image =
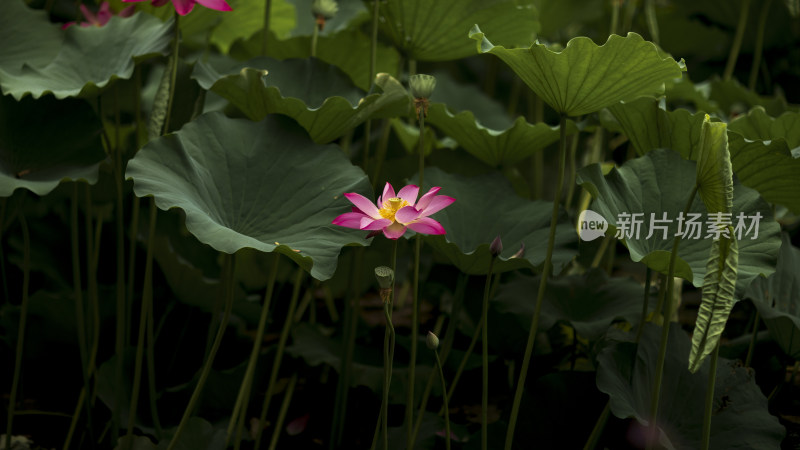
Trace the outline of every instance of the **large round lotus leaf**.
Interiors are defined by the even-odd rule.
[[[154,17],[140,13],[129,18],[113,17],[104,27],[69,27],[65,32],[64,43],[56,57],[46,65],[33,67],[26,65],[19,70],[8,70],[0,66],[0,86],[5,94],[10,94],[18,99],[28,94],[37,98],[51,92],[56,98],[95,96],[99,89],[105,86],[114,78],[131,78],[135,66],[134,59],[166,52],[171,36],[172,22],[163,23]],[[37,57],[32,49],[29,58],[35,61]],[[18,37],[12,36],[2,42],[15,41]]]
[[[85,101],[72,99],[56,100],[51,97],[35,100],[27,97],[17,102],[9,96],[2,96],[0,100],[0,197],[9,197],[16,188],[25,188],[41,196],[49,193],[63,180],[85,180],[92,184],[97,181],[100,162],[106,158],[100,138],[102,125],[94,111]]]
[[[757,278],[750,287],[748,295],[753,301],[774,339],[788,355],[795,359],[800,358],[800,270],[800,249],[792,245],[788,234],[783,232],[781,248],[775,273],[766,278]]]
[[[379,76],[377,82],[384,92],[363,97],[363,92],[356,88],[344,73],[336,67],[312,58],[280,61],[269,58],[259,58],[243,63],[237,63],[218,69],[209,64],[197,63],[193,76],[204,89],[209,89],[227,99],[251,119],[260,120],[270,113],[284,114],[293,118],[306,129],[316,143],[326,143],[338,138],[368,119],[399,116],[407,113],[410,101],[407,91],[396,80],[385,74]]]
[[[604,45],[598,46],[588,37],[578,37],[570,40],[565,49],[559,52],[552,51],[542,44],[535,43],[527,49],[508,49],[491,43],[476,25],[468,35],[477,42],[479,52],[494,54],[500,58],[539,96],[558,112],[572,117],[594,112],[621,101],[632,100],[640,96],[663,92],[665,82],[680,77],[685,68],[683,61],[679,63],[668,57],[662,57],[655,45],[634,33],[628,33],[627,38],[612,34]]]
[[[800,186],[797,182],[800,177],[800,119],[800,113],[788,112],[777,118],[769,117],[762,108],[756,107],[745,116],[741,116],[730,123],[729,136],[732,163],[735,172],[743,184],[757,190],[768,201],[784,205],[796,214],[800,214]]]
[[[424,178],[426,192],[432,185],[441,187],[440,194],[454,197],[456,202],[432,216],[445,227],[446,236],[427,236],[425,241],[445,256],[462,271],[469,274],[486,274],[490,260],[489,244],[499,234],[505,248],[494,265],[493,271],[500,272],[523,268],[540,268],[545,259],[553,203],[543,201],[530,201],[518,197],[507,180],[498,173],[472,177],[449,174],[437,168],[427,168]],[[553,259],[554,273],[559,273],[570,262],[577,252],[573,245],[576,240],[574,228],[564,218],[557,228]],[[521,256],[514,255],[525,245]]]
[[[631,278],[609,278],[602,270],[594,269],[585,274],[573,275],[548,281],[542,306],[540,324],[543,330],[549,329],[561,320],[571,324],[580,337],[595,340],[603,335],[611,324],[620,319],[634,325],[638,324],[641,315],[643,296],[643,286]],[[523,327],[529,329],[535,306],[535,296],[542,276],[522,276],[500,287],[493,301],[493,307],[500,312],[513,314]],[[655,305],[655,296],[649,296],[649,301]]]
[[[370,186],[363,172],[351,164],[338,147],[316,145],[289,119],[273,116],[261,122],[226,118],[222,113],[208,113],[187,124],[181,131],[149,143],[129,162],[126,175],[134,180],[134,191],[138,197],[153,196],[160,209],[180,208],[185,212],[187,229],[201,241],[224,253],[233,253],[242,248],[252,248],[266,252],[277,251],[288,256],[318,279],[323,280],[333,276],[341,248],[346,245],[367,244],[364,239],[346,229],[330,224],[334,217],[348,211],[347,202],[341,197],[344,192],[368,192]]]
[[[380,12],[386,18],[382,23],[383,30],[400,50],[409,58],[421,61],[443,61],[461,58],[472,55],[473,51],[466,36],[472,26],[477,22],[498,41],[508,46],[527,45],[534,40],[539,25],[533,1],[527,0],[521,2],[509,0],[389,0],[380,4]]]
[[[210,43],[216,45],[223,53],[227,53],[234,42],[238,40],[246,40],[263,29],[264,24],[265,2],[248,0],[230,0],[229,3],[233,10],[220,15],[220,22],[212,31],[209,37]],[[271,4],[270,17],[270,31],[281,38],[285,38],[296,25],[297,20],[295,8],[285,0],[273,0]]]
[[[35,67],[44,66],[54,58],[58,52],[63,40],[63,35],[56,24],[50,23],[47,12],[26,8],[24,0],[5,0],[0,3],[0,56],[0,71],[17,71],[25,64]]]
[[[769,413],[767,400],[755,382],[754,373],[737,362],[719,358],[714,394],[715,411],[712,417],[710,441],[712,449],[736,449],[779,448],[785,433],[777,418]],[[677,324],[671,324],[669,332],[669,339],[661,388],[658,418],[661,444],[668,448],[691,449],[701,448],[704,405],[709,373],[709,364],[705,362],[697,373],[692,374],[685,368],[692,342]],[[634,418],[643,424],[647,424],[653,387],[653,372],[659,352],[661,328],[649,323],[644,328],[639,344],[628,342],[611,343],[600,352],[597,359],[599,365],[596,381],[598,389],[610,396],[610,407],[613,414],[621,418]]]
[[[485,94],[475,86],[459,84],[446,73],[436,73],[437,85],[431,98],[431,103],[426,121],[457,141],[466,151],[487,164],[494,166],[515,164],[559,140],[560,128],[541,123],[535,125],[528,123],[522,116],[513,121],[506,112],[504,106]],[[569,121],[569,134],[576,133],[577,129],[572,121]]]
[[[639,234],[629,233],[624,240],[633,261],[645,263],[648,267],[667,274],[674,235],[678,232],[678,217],[683,211],[695,184],[695,162],[686,160],[674,151],[661,149],[651,151],[644,156],[633,160],[603,176],[599,165],[588,166],[579,171],[577,181],[592,194],[594,201],[591,208],[605,218],[610,226],[606,233],[614,233],[620,226],[621,214],[644,214],[636,219],[641,222]],[[737,183],[734,187],[733,207],[731,221],[735,229],[739,224],[738,216],[741,212],[744,218],[739,243],[739,261],[736,294],[739,299],[755,277],[773,273],[780,245],[779,226],[773,219],[768,204],[761,199],[757,192]],[[707,210],[699,196],[695,197],[689,213],[701,214],[697,220],[700,224],[700,238],[682,238],[679,246],[674,275],[690,281],[697,287],[702,286],[713,237],[708,235]],[[667,222],[651,222],[651,213],[656,220],[662,220],[665,213]],[[758,233],[755,239],[755,230],[748,227],[758,223]],[[651,223],[655,225],[653,235],[649,236]],[[659,227],[666,224],[666,237]],[[760,214],[759,220],[750,219]],[[626,232],[633,227],[626,226]]]

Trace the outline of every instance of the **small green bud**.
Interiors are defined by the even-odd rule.
[[[379,266],[374,269],[376,278],[381,289],[391,289],[394,278],[394,271],[390,268],[386,266]]]
[[[491,242],[490,247],[490,253],[494,256],[498,256],[503,250],[503,246],[502,241],[499,235]]]
[[[409,80],[409,84],[412,96],[416,99],[424,98],[429,99],[436,85],[436,79],[434,76],[425,74],[417,74],[411,76]]]
[[[437,336],[433,333],[430,330],[427,334],[426,339],[426,343],[427,347],[431,350],[435,350],[438,349],[439,344],[439,340]]]

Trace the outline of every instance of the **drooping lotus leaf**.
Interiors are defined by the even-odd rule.
[[[566,321],[572,325],[580,337],[592,340],[599,338],[614,321],[622,319],[633,325],[638,324],[641,315],[643,296],[643,287],[633,279],[619,278],[609,278],[603,271],[596,269],[583,274],[570,276],[548,281],[542,306],[540,324],[543,330],[549,329],[560,321]],[[493,300],[492,307],[501,312],[513,314],[524,328],[529,329],[535,305],[534,299],[541,277],[521,276],[519,278],[501,286]],[[654,305],[655,297],[650,295],[649,299]]]
[[[762,108],[754,108],[750,113],[731,122],[729,129],[729,137],[731,156],[734,171],[743,184],[759,191],[766,200],[784,205],[795,213],[800,213],[800,186],[797,182],[800,177],[800,135],[797,128],[800,123],[800,113],[786,113],[775,119],[768,116]]]
[[[473,25],[478,23],[499,42],[509,46],[527,45],[534,40],[539,26],[536,10],[531,0],[519,2],[508,0],[438,0],[434,2],[427,0],[389,0],[380,4],[380,14],[386,18],[382,23],[382,29],[407,58],[422,61],[444,61],[466,57],[473,54],[472,46],[465,37]]]
[[[733,176],[727,137],[727,124],[720,122],[710,122],[707,115],[702,125],[700,139],[697,150],[696,183],[698,187],[698,194],[705,205],[708,213],[731,213],[733,193]]]
[[[717,367],[710,441],[713,449],[779,448],[785,433],[784,427],[768,411],[767,400],[754,380],[754,372],[733,361],[720,358]],[[690,340],[677,324],[671,324],[660,397],[658,423],[661,432],[660,443],[668,448],[701,448],[705,394],[707,389],[709,364],[703,364],[698,372],[693,374],[685,368],[690,349]],[[609,395],[611,412],[618,418],[635,418],[640,424],[647,425],[653,390],[653,369],[656,365],[662,328],[647,322],[638,345],[632,341],[611,343],[601,351],[597,358],[599,365],[596,381],[599,390]]]
[[[136,60],[163,53],[167,50],[171,37],[172,20],[164,23],[149,15],[138,13],[129,18],[113,17],[104,27],[69,27],[65,32],[63,45],[55,58],[46,65],[34,67],[27,65],[18,70],[8,70],[0,67],[0,86],[5,94],[11,94],[17,99],[29,94],[36,98],[50,92],[58,99],[69,97],[92,97],[115,78],[127,79],[132,76]]]
[[[517,196],[507,180],[498,173],[472,177],[449,174],[437,168],[427,168],[424,175],[425,191],[432,186],[442,187],[440,194],[457,198],[454,203],[432,216],[443,225],[447,233],[443,236],[426,236],[425,241],[445,256],[463,272],[470,274],[486,274],[491,258],[488,246],[498,234],[503,241],[504,249],[494,265],[493,271],[497,273],[522,268],[540,268],[545,259],[552,209],[552,202],[526,200]],[[557,228],[553,258],[553,273],[558,273],[570,262],[577,252],[573,245],[576,239],[574,228],[563,218]],[[520,257],[514,256],[524,243],[524,252]]]
[[[392,117],[406,114],[411,100],[405,88],[393,78],[384,74],[379,75],[376,82],[383,92],[365,97],[338,68],[315,59],[277,61],[270,58],[258,58],[248,62],[229,65],[223,69],[217,69],[206,63],[197,63],[193,76],[204,89],[209,89],[225,98],[253,120],[260,120],[270,113],[289,115],[305,128],[315,142],[321,143],[331,142],[370,118]]]
[[[100,163],[106,158],[101,141],[102,124],[90,105],[84,101],[75,99],[59,100],[49,97],[37,100],[28,97],[17,102],[9,96],[2,96],[0,100],[0,197],[10,197],[15,189],[22,188],[27,189],[41,196],[48,194],[63,180],[84,180],[92,184],[97,182]]]
[[[612,117],[605,114],[600,114],[601,122],[603,126],[611,130],[623,133],[627,136],[639,155],[643,155],[651,150],[659,148],[670,148],[678,152],[685,158],[695,160],[698,153],[697,146],[700,140],[702,126],[705,114],[701,112],[693,114],[685,109],[677,109],[673,111],[666,111],[663,104],[658,100],[652,97],[644,97],[628,102],[621,102],[608,107],[608,111]]]
[[[369,90],[373,81],[369,78],[371,45],[370,38],[358,29],[346,29],[334,34],[325,34],[318,37],[316,57],[322,61],[337,67],[347,74],[356,86],[365,91]],[[271,35],[267,44],[267,56],[280,60],[310,57],[310,44],[311,38],[307,36],[298,36],[283,40],[276,39]],[[395,48],[379,42],[376,51],[376,73],[393,73],[397,70],[399,63],[399,54]],[[239,42],[231,48],[231,55],[240,60],[246,60],[262,56],[262,35],[256,35],[245,41]]]
[[[685,68],[683,61],[677,62],[670,57],[662,57],[654,44],[645,40],[637,34],[630,33],[625,37],[612,34],[604,45],[598,46],[588,37],[579,37],[571,39],[564,50],[555,52],[536,42],[527,49],[508,49],[491,43],[477,25],[468,35],[477,42],[479,53],[490,53],[499,57],[539,96],[558,112],[572,117],[594,112],[618,102],[632,100],[640,96],[663,92],[665,82],[680,77]]]
[[[23,0],[7,0],[0,3],[0,59],[0,71],[9,72],[18,71],[25,64],[34,67],[40,67],[45,65],[57,55],[63,41],[63,34],[57,25],[50,22],[46,11],[29,9]]]
[[[632,232],[631,220],[624,226],[626,233],[624,240],[633,261],[642,262],[652,269],[667,274],[674,235],[678,232],[678,216],[683,212],[695,183],[695,162],[686,160],[671,150],[652,150],[644,156],[633,160],[603,176],[599,165],[595,164],[579,170],[577,181],[592,194],[594,201],[591,207],[609,222],[607,233],[615,233],[624,219],[620,214],[642,214],[636,220],[641,222],[639,234]],[[769,206],[761,199],[756,191],[735,183],[731,221],[739,242],[739,263],[736,295],[740,298],[753,279],[761,274],[767,275],[773,272],[780,244],[778,235],[780,227],[772,218]],[[688,280],[698,287],[702,285],[713,236],[709,234],[707,208],[696,195],[689,212],[698,215],[695,221],[700,225],[696,228],[682,227],[684,231],[692,230],[689,236],[680,240],[674,275]],[[649,236],[651,224],[655,226]],[[657,222],[664,219],[665,213],[667,222]],[[755,231],[756,223],[758,227],[757,237]],[[651,222],[651,214],[656,220]]]
[[[227,254],[248,247],[267,252],[277,251],[289,257],[317,279],[325,280],[334,274],[340,249],[347,245],[367,245],[366,241],[349,230],[330,224],[334,217],[347,211],[347,202],[341,195],[346,192],[368,192],[370,186],[364,173],[349,162],[338,147],[316,145],[290,120],[276,115],[260,122],[226,118],[222,113],[208,113],[191,122],[178,132],[149,143],[129,162],[126,175],[134,180],[134,191],[138,197],[153,196],[160,209],[180,208],[186,213],[186,227],[199,240]]]
[[[795,359],[800,358],[800,273],[797,269],[800,265],[800,249],[792,245],[788,234],[782,233],[782,243],[775,273],[766,278],[757,278],[748,290],[748,297],[752,299],[774,339],[788,355]]]

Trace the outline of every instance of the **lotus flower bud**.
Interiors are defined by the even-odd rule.
[[[425,99],[430,98],[436,85],[436,79],[434,76],[425,74],[415,74],[410,77],[409,84],[412,96],[416,99],[425,98]]]
[[[314,0],[312,4],[312,13],[315,17],[322,16],[326,21],[332,18],[338,13],[338,3],[334,0]]]
[[[491,242],[490,247],[490,253],[494,256],[498,256],[503,250],[503,246],[502,241],[499,235]]]
[[[437,336],[433,333],[430,330],[427,334],[426,339],[426,343],[427,347],[431,350],[435,350],[438,349],[439,344],[439,340]]]

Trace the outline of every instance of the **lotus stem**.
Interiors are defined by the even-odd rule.
[[[674,239],[670,257],[669,267],[666,282],[666,298],[664,303],[662,333],[653,389],[650,414],[649,419],[650,420],[648,438],[647,448],[652,449],[657,440],[658,427],[657,424],[658,408],[660,399],[660,393],[665,363],[671,316],[672,316],[672,292],[674,284],[672,281],[677,257],[678,247],[682,237],[678,234]],[[699,187],[696,184],[690,195],[683,212],[684,217],[688,214]]]
[[[5,268],[5,260],[3,248],[2,244],[2,240],[3,230],[5,222],[5,217],[7,206],[8,201],[8,197],[3,197],[0,201],[0,279],[2,280],[3,288],[4,299],[9,299],[8,285]]]
[[[706,394],[705,399],[705,407],[703,420],[702,443],[701,450],[708,450],[710,445],[711,425],[713,409],[714,409],[714,396],[716,376],[720,343],[718,342],[711,356],[711,360]]]
[[[124,349],[128,341],[129,316],[126,299],[125,280],[125,252],[124,245],[125,241],[124,224],[124,203],[123,192],[124,188],[123,157],[119,132],[118,131],[113,148],[115,191],[116,262],[116,328],[115,351],[116,355],[115,392],[116,406],[113,410],[113,428],[112,443],[116,443],[119,435],[120,424],[120,406],[122,402],[122,380],[124,357]],[[115,85],[114,94],[114,113],[116,129],[121,130],[119,111],[118,96],[119,87]]]
[[[723,75],[723,80],[727,81],[731,79],[736,63],[741,46],[746,25],[749,10],[750,0],[742,0],[739,19],[733,43],[731,47],[726,66]]]
[[[273,364],[264,401],[259,419],[259,426],[257,435],[255,441],[254,449],[259,450],[262,435],[266,420],[266,416],[268,412],[272,395],[278,376],[288,336],[293,324],[293,319],[297,308],[301,285],[302,284],[304,272],[302,268],[298,268],[296,276],[294,281],[292,294],[283,328],[279,340],[275,356],[273,360]]]
[[[316,53],[318,40],[320,29],[319,25],[315,23],[313,30],[311,38],[311,44],[310,55],[312,58],[316,58]]]
[[[210,372],[216,355],[220,345],[229,321],[233,304],[234,292],[234,276],[235,256],[225,254],[225,279],[226,291],[225,309],[216,336],[209,353],[194,391],[186,408],[179,424],[169,444],[167,450],[173,450],[179,442],[182,433],[200,397],[202,390]]]
[[[295,371],[289,382],[279,413],[273,432],[269,448],[269,450],[275,450],[281,433],[288,409],[292,399],[298,376],[298,375]]]
[[[649,266],[646,269],[646,276],[644,288],[642,311],[637,329],[636,337],[635,342],[639,342],[643,331],[644,325],[646,321],[650,294],[650,290],[652,274],[652,270]]]
[[[263,24],[263,32],[261,46],[261,52],[262,56],[267,57],[268,38],[270,30],[271,14],[271,10],[272,0],[265,0],[265,10]]]
[[[489,297],[493,267],[497,256],[492,254],[486,278],[482,307],[482,319],[483,323],[482,332],[482,384],[481,439],[481,449],[488,450],[488,389],[489,385],[488,338],[488,313]],[[447,413],[446,407],[444,412]]]
[[[592,431],[583,448],[585,450],[594,450],[597,446],[597,444],[603,433],[605,426],[610,415],[610,399],[606,404],[603,410],[598,418],[594,427]]]
[[[6,437],[5,448],[11,449],[12,428],[16,402],[19,385],[26,327],[28,304],[28,294],[30,278],[30,236],[27,222],[20,206],[19,221],[23,236],[23,273],[22,300],[20,310],[20,317],[15,357],[12,385],[10,393],[8,414],[6,430]]]
[[[154,201],[151,204],[148,227],[148,240],[146,254],[144,281],[140,314],[138,334],[136,349],[135,364],[130,406],[129,413],[126,436],[126,447],[131,448],[133,441],[133,435],[135,424],[142,374],[142,368],[144,356],[145,340],[148,324],[150,320],[153,300],[153,255],[155,236],[155,231],[157,216],[157,208]]]
[[[446,449],[449,450],[451,449],[451,434],[449,414],[449,410],[447,393],[445,377],[444,376],[442,363],[438,353],[438,350],[434,350],[438,371],[440,376],[440,380],[442,384],[444,409],[445,416],[446,436]]]
[[[172,47],[169,61],[170,79],[168,100],[165,117],[161,135],[169,133],[170,119],[174,98],[176,81],[178,66],[180,35],[179,23],[180,25],[180,15],[176,12],[174,15],[174,32],[172,42]]]
[[[231,417],[227,431],[226,444],[230,441],[238,418],[238,427],[236,427],[236,437],[234,443],[234,448],[238,450],[240,447],[243,428],[246,421],[246,416],[252,384],[264,334],[266,329],[266,325],[278,269],[280,261],[280,253],[274,252],[273,263],[269,273],[266,289],[264,296],[264,300],[253,346],[244,377],[232,412]]]
[[[552,257],[555,241],[556,230],[558,219],[560,199],[564,182],[566,152],[566,115],[562,114],[560,121],[560,136],[559,155],[558,176],[549,232],[547,251],[533,315],[520,373],[517,384],[505,442],[505,450],[511,450],[513,442],[514,434],[523,392],[539,322],[539,318],[548,278],[552,273]]]
[[[465,368],[469,358],[472,354],[477,343],[478,339],[481,334],[484,323],[483,317],[482,316],[477,325],[470,343],[462,359],[451,383],[448,392],[447,391],[448,398],[452,398],[461,375]],[[439,411],[440,416],[444,413],[443,409]]]
[[[759,19],[752,65],[748,83],[748,89],[754,92],[758,76],[758,72],[761,64],[761,60],[763,52],[763,45],[766,22],[772,0],[765,0],[762,5]]]
[[[611,0],[610,2],[612,7],[612,11],[611,22],[610,26],[609,35],[617,34],[617,29],[619,20],[620,0]]]
[[[381,408],[378,420],[380,427],[376,426],[371,449],[376,450],[379,435],[383,434],[383,446],[384,450],[388,450],[388,400],[391,381],[395,339],[395,330],[392,321],[392,306],[395,296],[395,282],[397,249],[398,243],[394,240],[391,260],[392,262],[392,277],[391,286],[388,290],[382,288],[381,293],[384,309],[384,314],[386,322],[386,327],[384,337],[384,378]]]

